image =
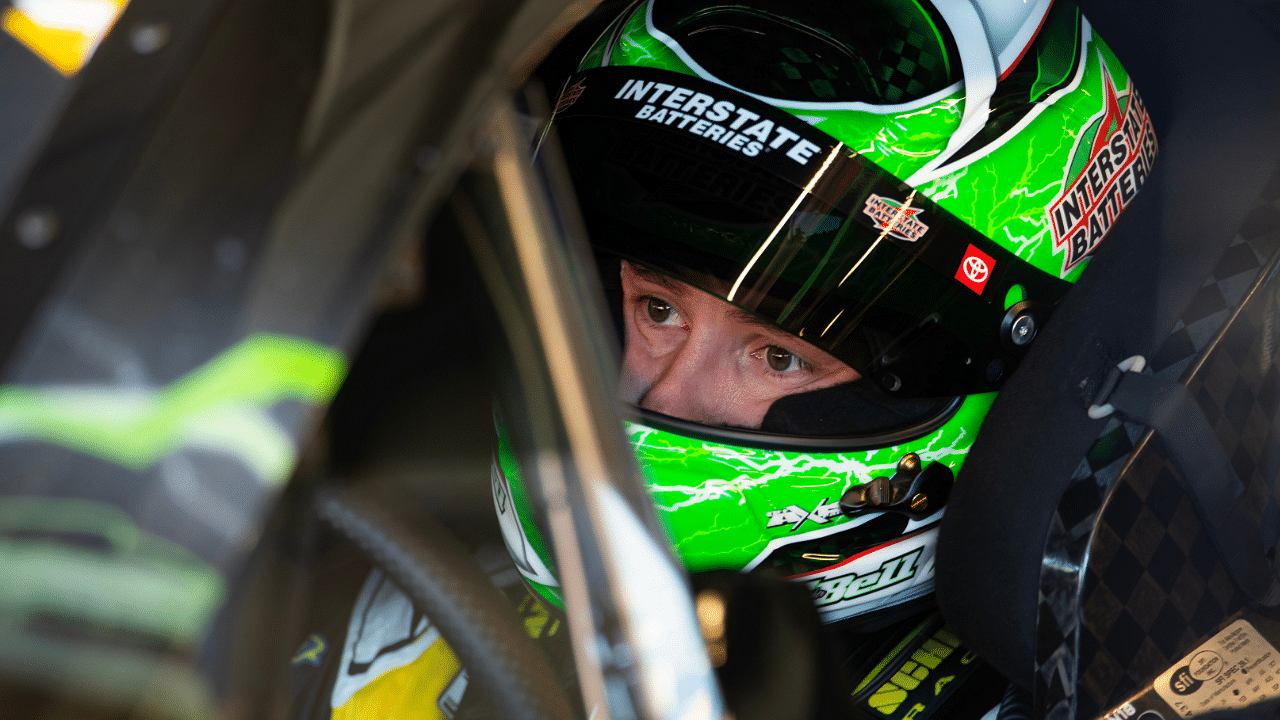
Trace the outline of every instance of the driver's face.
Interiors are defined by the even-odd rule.
[[[860,377],[850,366],[800,339],[758,319],[720,299],[691,286],[625,262],[620,273],[624,293],[625,343],[621,387],[622,399],[671,416],[714,425],[759,428],[771,403],[784,396],[852,381]]]

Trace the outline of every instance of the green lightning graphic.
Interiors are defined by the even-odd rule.
[[[679,553],[691,571],[747,564],[773,539],[790,533],[787,526],[767,528],[767,512],[792,506],[813,507],[825,500],[840,497],[849,487],[893,474],[900,458],[907,452],[916,452],[925,464],[942,461],[957,473],[974,440],[973,431],[994,400],[994,393],[968,397],[959,411],[940,428],[917,442],[873,450],[823,453],[799,452],[726,445],[682,436],[636,423],[629,423],[626,429],[643,471],[650,480],[650,493],[678,544]],[[836,518],[833,523],[849,522],[844,518]]]

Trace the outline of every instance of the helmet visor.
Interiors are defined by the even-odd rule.
[[[593,245],[710,293],[843,361],[891,395],[902,397],[946,397],[995,390],[1024,350],[1002,340],[1006,298],[1013,287],[1045,308],[1057,301],[1067,284],[1032,268],[856,152],[795,117],[727,88],[691,77],[644,67],[597,68],[572,78],[557,110],[558,131]]]

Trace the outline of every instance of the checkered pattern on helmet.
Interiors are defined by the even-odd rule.
[[[852,80],[858,72],[866,73],[866,68],[847,66],[856,61],[847,57],[830,57],[833,53],[817,54],[813,48],[783,47],[778,50],[779,56],[756,70],[760,76],[769,79],[771,95],[782,98],[812,101],[846,101],[865,100],[865,90]]]
[[[956,53],[945,29],[935,28],[926,10],[915,4],[873,0],[835,11],[831,3],[823,9],[809,8],[803,20],[794,19],[780,7],[766,10],[725,6],[671,29],[685,50],[712,75],[742,90],[785,100],[812,102],[868,102],[878,104],[893,104],[911,101],[937,91],[959,79],[959,62],[947,63],[947,55]],[[824,13],[836,12],[825,22],[815,19]],[[858,18],[854,26],[841,26],[851,18]]]
[[[894,18],[884,18],[880,29],[885,41],[871,68],[884,101],[888,103],[900,103],[921,97],[945,83],[946,64],[941,54],[944,50],[932,40],[933,31],[922,18],[904,14]]]
[[[872,76],[879,101],[888,104],[906,102],[923,96],[946,85],[946,64],[941,54],[945,49],[937,47],[932,37],[934,31],[920,18],[904,15],[897,18],[881,16],[876,35],[883,43],[874,57],[864,55],[860,59],[867,64],[864,71]],[[796,46],[779,49],[783,59],[761,69],[776,89],[777,96],[818,101],[839,101],[860,99],[861,90],[849,80],[850,71],[862,68],[839,68],[831,58],[821,57]]]
[[[1168,526],[1151,556],[1156,565],[1142,571],[1120,608],[1131,617],[1122,621],[1111,601],[1122,602],[1112,587],[1101,593],[1107,571],[1094,559],[1083,574],[1094,518],[1130,454],[1115,434],[1122,426],[1129,441],[1136,440],[1144,428],[1111,420],[1077,470],[1048,531],[1041,583],[1034,694],[1036,707],[1052,720],[1089,716],[1121,699],[1138,682],[1129,671],[1112,673],[1121,658],[1151,664],[1175,638],[1180,649],[1188,644],[1186,633],[1204,627],[1216,601],[1222,605],[1217,620],[1243,600],[1238,594],[1223,600],[1225,567],[1205,567],[1205,540],[1168,544]],[[1273,446],[1278,377],[1273,362],[1269,368],[1260,363],[1263,348],[1275,348],[1280,323],[1268,320],[1269,301],[1246,308],[1247,321],[1229,332],[1222,345],[1190,385],[1242,478],[1248,478],[1255,507],[1265,516],[1276,502],[1255,474],[1259,458]],[[1183,377],[1254,284],[1262,267],[1280,248],[1280,176],[1277,172],[1202,288],[1161,347],[1150,359],[1148,370],[1170,378]],[[1098,534],[1121,564],[1140,559],[1152,548],[1152,538],[1138,542],[1141,555],[1124,544],[1135,527],[1152,529],[1151,516],[1186,522],[1190,505],[1182,485],[1160,476],[1175,490],[1159,489],[1145,515],[1140,507],[1132,525],[1122,536],[1113,527]],[[1152,494],[1116,488],[1117,503],[1134,506],[1130,493],[1144,499]],[[1165,600],[1139,621],[1130,606],[1134,604],[1156,606],[1162,592]],[[1166,586],[1174,566],[1180,567],[1172,598]],[[1135,625],[1146,634],[1162,634],[1160,644],[1132,632]],[[1081,633],[1080,617],[1101,611],[1100,619],[1090,619]],[[1251,425],[1260,412],[1266,424]],[[1181,634],[1175,630],[1180,618],[1186,623]],[[1252,351],[1241,351],[1252,335]],[[1086,601],[1079,604],[1083,582]],[[1117,456],[1104,448],[1124,450]],[[1191,607],[1193,597],[1205,604]],[[1180,565],[1178,552],[1187,554]],[[1190,592],[1199,586],[1208,592]]]

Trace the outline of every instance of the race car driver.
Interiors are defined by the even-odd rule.
[[[967,705],[953,703],[977,665],[929,611],[935,537],[951,477],[958,472],[996,393],[1142,183],[1156,151],[1151,123],[1126,71],[1074,6],[1063,2],[869,0],[795,5],[766,0],[729,6],[690,0],[645,0],[628,7],[600,37],[559,95],[555,123],[610,300],[620,308],[624,356],[619,395],[639,408],[627,430],[675,548],[689,570],[768,571],[809,585],[822,619],[863,639],[849,656],[854,704],[875,716],[924,718]],[[360,662],[333,687],[328,703],[335,717],[452,711],[466,676],[447,664],[429,623],[375,571],[363,587],[344,642],[342,666]],[[550,607],[563,606],[551,555],[526,502],[521,469],[501,432],[493,487],[503,533],[528,587]],[[955,682],[923,683],[934,672]]]

